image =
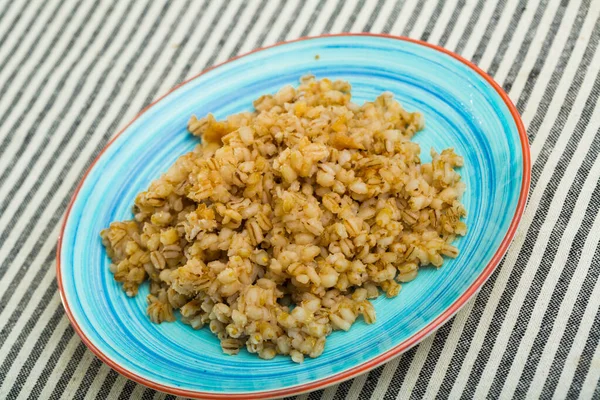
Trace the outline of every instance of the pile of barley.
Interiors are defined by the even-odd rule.
[[[378,296],[380,288],[388,297],[397,296],[402,283],[414,279],[420,266],[442,266],[443,256],[456,257],[459,251],[451,244],[455,237],[466,233],[464,208],[459,200],[465,187],[454,167],[461,167],[463,160],[450,149],[437,154],[432,150],[432,163],[420,164],[420,147],[409,139],[424,126],[420,113],[408,113],[387,93],[361,106],[350,102],[350,85],[344,81],[316,80],[310,76],[302,79],[299,88],[285,87],[276,94],[263,96],[254,102],[255,111],[234,115],[217,122],[212,115],[189,121],[189,130],[203,140],[195,150],[179,158],[174,165],[135,199],[134,220],[114,223],[100,233],[112,263],[110,269],[129,297],[136,295],[140,284],[149,278],[148,314],[153,322],[174,321],[174,310],[179,308],[182,321],[199,330],[205,324],[219,337],[223,351],[234,355],[243,347],[267,360],[278,354],[290,355],[293,361],[302,362],[305,356],[316,357],[323,352],[326,338],[335,329],[348,330],[360,315],[368,324],[375,322],[375,312],[369,300]]]

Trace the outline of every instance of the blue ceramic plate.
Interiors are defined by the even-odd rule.
[[[520,118],[507,96],[487,75],[464,59],[429,44],[396,37],[368,35],[342,35],[304,39],[275,46],[248,54],[205,72],[177,88],[145,110],[108,145],[90,169],[72,199],[58,246],[58,280],[67,314],[82,339],[98,357],[125,376],[159,390],[189,397],[267,397],[289,395],[336,383],[366,371],[413,346],[451,317],[481,286],[503,256],[513,236],[525,204],[530,176],[529,147]],[[300,77],[308,74],[351,82],[354,103],[372,100],[383,91],[391,91],[407,110],[420,110],[425,116],[426,128],[414,137],[421,145],[423,162],[429,162],[429,149],[453,148],[466,159],[460,172],[467,187],[463,200],[467,213],[468,234],[454,244],[461,250],[458,259],[448,260],[440,270],[426,268],[393,299],[380,298],[374,301],[378,321],[371,327],[359,321],[347,332],[333,332],[322,355],[298,365],[281,356],[267,362],[243,351],[235,357],[223,354],[216,338],[207,330],[196,331],[179,322],[154,325],[146,315],[146,284],[136,298],[128,298],[114,280],[98,233],[112,221],[130,219],[134,196],[157,178],[181,155],[195,147],[198,140],[186,132],[187,121],[192,114],[201,116],[211,112],[219,119],[252,108],[252,100],[288,84],[297,85]]]

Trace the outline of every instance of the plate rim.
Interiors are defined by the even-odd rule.
[[[528,137],[519,113],[507,94],[494,79],[472,62],[455,53],[440,46],[416,39],[388,34],[370,33],[340,33],[302,37],[294,40],[278,42],[272,45],[259,48],[232,58],[204,70],[198,74],[178,84],[144,108],[111,139],[98,154],[83,175],[74,192],[67,208],[59,234],[56,253],[56,276],[60,297],[67,316],[72,326],[83,342],[99,359],[124,376],[136,382],[156,390],[174,395],[195,398],[218,399],[260,399],[295,395],[319,389],[342,382],[367,372],[387,362],[416,345],[438,329],[466,304],[480,289],[501,261],[514,237],[527,202],[531,178],[531,159]],[[505,236],[490,261],[471,285],[444,311],[415,334],[387,351],[347,370],[310,382],[278,389],[253,392],[207,392],[182,389],[157,383],[128,370],[114,361],[93,344],[79,326],[68,304],[62,280],[61,265],[62,240],[72,207],[88,175],[110,145],[140,117],[148,110],[180,87],[216,68],[257,52],[292,43],[323,38],[352,36],[375,37],[398,40],[424,46],[450,56],[464,64],[482,77],[500,96],[509,110],[516,125],[520,140],[523,160],[523,174],[517,207]]]

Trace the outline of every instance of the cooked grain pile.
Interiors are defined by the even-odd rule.
[[[189,121],[189,131],[203,139],[195,150],[179,158],[171,168],[135,199],[134,220],[114,223],[100,234],[112,263],[110,269],[129,297],[136,295],[140,284],[149,278],[148,315],[154,323],[175,320],[174,310],[179,309],[182,321],[197,329],[205,325],[220,339],[223,351],[234,355],[243,347],[267,360],[278,354],[290,355],[294,362],[303,362],[304,356],[317,357],[323,352],[326,338],[334,329],[348,330],[360,315],[369,325],[375,321],[375,310],[368,299],[377,298],[380,288],[389,297],[397,296],[402,283],[414,279],[420,266],[442,266],[443,256],[456,257],[459,251],[451,244],[457,235],[466,234],[465,210],[459,200],[465,187],[455,169],[464,163],[450,148],[438,154],[432,150],[432,163],[420,164],[420,147],[409,139],[424,126],[421,114],[407,112],[387,93],[361,106],[352,103],[349,83],[304,77],[298,89],[286,86],[275,95],[264,95],[254,102],[255,111],[230,116],[224,121],[216,121],[212,115]]]

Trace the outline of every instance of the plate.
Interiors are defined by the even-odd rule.
[[[57,248],[57,278],[66,314],[85,344],[103,361],[130,379],[161,391],[188,397],[216,398],[288,396],[338,383],[376,367],[412,347],[443,324],[484,284],[507,250],[525,206],[530,177],[530,157],[526,134],[516,109],[499,86],[476,66],[442,48],[405,38],[377,35],[352,35],[347,34],[302,39],[265,48],[234,59],[205,72],[180,85],[143,111],[107,145],[83,178],[69,206]],[[396,299],[376,298],[377,322],[370,326],[358,321],[349,332],[336,331],[329,337],[323,355],[296,365],[283,355],[267,362],[244,351],[233,357],[222,353],[217,339],[206,329],[195,331],[181,322],[152,324],[146,315],[147,283],[134,298],[126,297],[108,269],[109,262],[98,233],[112,221],[130,219],[134,196],[169,167],[178,156],[192,149],[198,140],[186,132],[187,121],[192,114],[202,116],[211,112],[218,118],[251,109],[252,100],[265,93],[273,93],[286,84],[297,85],[300,77],[306,74],[350,81],[354,102],[372,100],[383,91],[391,91],[406,109],[422,111],[427,127],[413,138],[421,145],[423,162],[429,162],[429,149],[453,148],[466,159],[460,172],[468,188],[462,200],[467,210],[468,235],[454,243],[461,250],[457,259],[448,260],[441,269],[423,268],[415,280],[404,285]]]

